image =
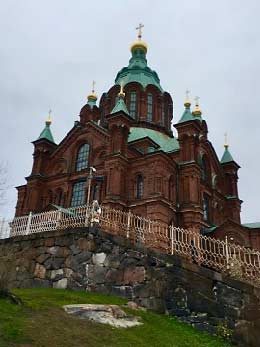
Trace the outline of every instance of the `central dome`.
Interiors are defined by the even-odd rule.
[[[162,93],[163,90],[160,84],[160,80],[156,72],[147,66],[147,61],[146,57],[147,47],[146,43],[140,40],[138,40],[132,44],[131,49],[132,56],[129,61],[129,65],[121,69],[118,73],[115,80],[115,84],[119,84],[123,83],[125,85],[131,82],[137,82],[141,84],[145,89],[147,85],[153,85],[157,87]]]

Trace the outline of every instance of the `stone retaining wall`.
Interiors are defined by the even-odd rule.
[[[233,330],[233,338],[240,346],[253,347],[259,347],[258,339],[260,328],[260,290],[247,284],[224,277],[220,274],[209,269],[189,263],[179,257],[160,254],[146,249],[139,245],[132,246],[127,240],[99,231],[89,230],[85,228],[64,231],[43,233],[4,240],[0,241],[0,275],[7,271],[10,284],[14,287],[46,287],[80,289],[101,292],[126,297],[142,305],[159,312],[171,314],[201,330],[210,332],[226,334]]]

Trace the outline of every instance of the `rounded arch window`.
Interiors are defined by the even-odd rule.
[[[79,149],[77,154],[76,165],[76,171],[80,171],[87,168],[88,166],[89,158],[89,154],[90,148],[89,144],[85,143]]]
[[[137,179],[137,199],[141,199],[143,196],[143,176],[140,174],[138,174]]]
[[[150,93],[148,93],[147,96],[147,121],[152,122],[153,118],[153,95]]]

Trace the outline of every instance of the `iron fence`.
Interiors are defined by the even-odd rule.
[[[124,237],[135,243],[142,244],[149,248],[165,253],[178,255],[191,262],[197,263],[198,265],[205,266],[260,287],[260,252],[255,250],[238,245],[234,243],[228,242],[227,238],[224,240],[215,239],[208,236],[201,235],[198,230],[180,228],[153,220],[135,215],[130,212],[125,212],[113,209],[103,206],[98,212],[86,206],[74,207],[76,208],[63,209],[35,214],[30,213],[29,215],[15,218],[11,221],[0,221],[0,238],[12,237],[56,230],[63,230],[69,228],[97,225],[106,232]]]

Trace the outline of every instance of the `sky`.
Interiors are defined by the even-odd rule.
[[[25,177],[31,173],[33,146],[30,142],[38,138],[51,107],[53,120],[52,129],[56,142],[60,142],[72,127],[91,89],[92,81],[96,80],[96,91],[99,96],[113,85],[117,72],[128,63],[130,56],[129,46],[136,38],[136,27],[141,21],[144,25],[143,38],[148,44],[147,64],[158,72],[163,89],[171,93],[174,103],[174,123],[182,116],[185,91],[190,89],[192,98],[199,96],[203,117],[207,122],[209,130],[208,135],[220,159],[223,153],[224,133],[227,132],[232,155],[241,167],[239,171],[239,194],[242,201],[242,222],[260,222],[259,202],[260,190],[259,174],[260,168],[260,122],[258,101],[260,92],[260,26],[259,22],[260,0],[220,0],[216,1],[200,0],[163,0],[159,1],[143,0],[112,0],[108,1],[68,0],[0,0],[0,115],[1,119],[0,160],[8,169],[6,203],[0,207],[0,215],[11,218],[14,214],[17,196],[15,186],[25,184]]]

